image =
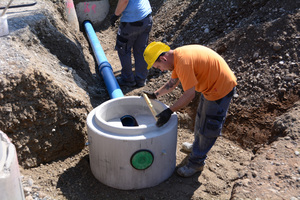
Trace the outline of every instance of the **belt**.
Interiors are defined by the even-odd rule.
[[[143,19],[139,21],[134,22],[121,22],[124,27],[127,23],[128,23],[132,26],[139,26],[137,27],[143,26],[143,20],[151,16],[152,13],[149,14]]]
[[[235,87],[225,96],[226,97],[232,97],[235,93],[236,92]],[[214,101],[218,104],[220,104],[223,98],[225,97],[222,98],[221,99]]]

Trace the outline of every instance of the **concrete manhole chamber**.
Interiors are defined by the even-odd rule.
[[[169,121],[161,127],[156,127],[154,118],[143,97],[132,97],[122,97],[109,100],[97,107],[89,113],[87,120],[90,164],[92,172],[97,179],[104,184],[114,188],[126,190],[151,187],[159,184],[171,176],[176,166],[177,121],[177,116],[174,112]],[[157,114],[168,107],[161,102],[155,100],[150,100]],[[132,116],[136,121],[137,125],[129,126],[124,126],[121,120],[125,116]]]

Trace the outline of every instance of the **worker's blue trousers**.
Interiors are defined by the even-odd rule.
[[[216,101],[209,101],[204,98],[203,94],[201,94],[200,100],[197,112],[195,123],[194,133],[195,139],[193,143],[193,147],[192,152],[189,158],[189,165],[195,168],[197,168],[205,164],[205,159],[207,158],[207,154],[211,148],[212,148],[221,132],[226,116],[232,97],[235,92],[235,87],[231,92],[223,98]]]
[[[133,22],[121,22],[118,31],[117,35],[117,39],[115,48],[118,52],[119,57],[122,67],[121,74],[122,80],[131,82],[134,81],[137,83],[143,83],[146,79],[148,74],[147,65],[144,59],[143,54],[148,42],[149,37],[149,33],[151,30],[153,22],[151,17],[153,16],[149,15],[141,21]],[[131,51],[133,48],[133,53],[135,64],[134,63],[135,71],[135,75],[133,74],[132,67],[133,67],[131,57]]]

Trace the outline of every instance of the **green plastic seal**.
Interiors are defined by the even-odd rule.
[[[149,168],[152,164],[154,159],[153,154],[148,150],[139,150],[132,155],[131,160],[131,164],[135,169],[142,170]]]

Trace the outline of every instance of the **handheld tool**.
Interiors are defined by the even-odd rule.
[[[150,100],[146,94],[144,93],[143,92],[143,96],[148,106],[151,111],[152,114],[156,121],[157,121],[157,119],[156,115],[157,115],[156,111],[155,111],[153,106]]]
[[[10,1],[3,11],[1,15],[1,17],[4,16],[4,15],[9,7],[13,0],[10,0]]]

